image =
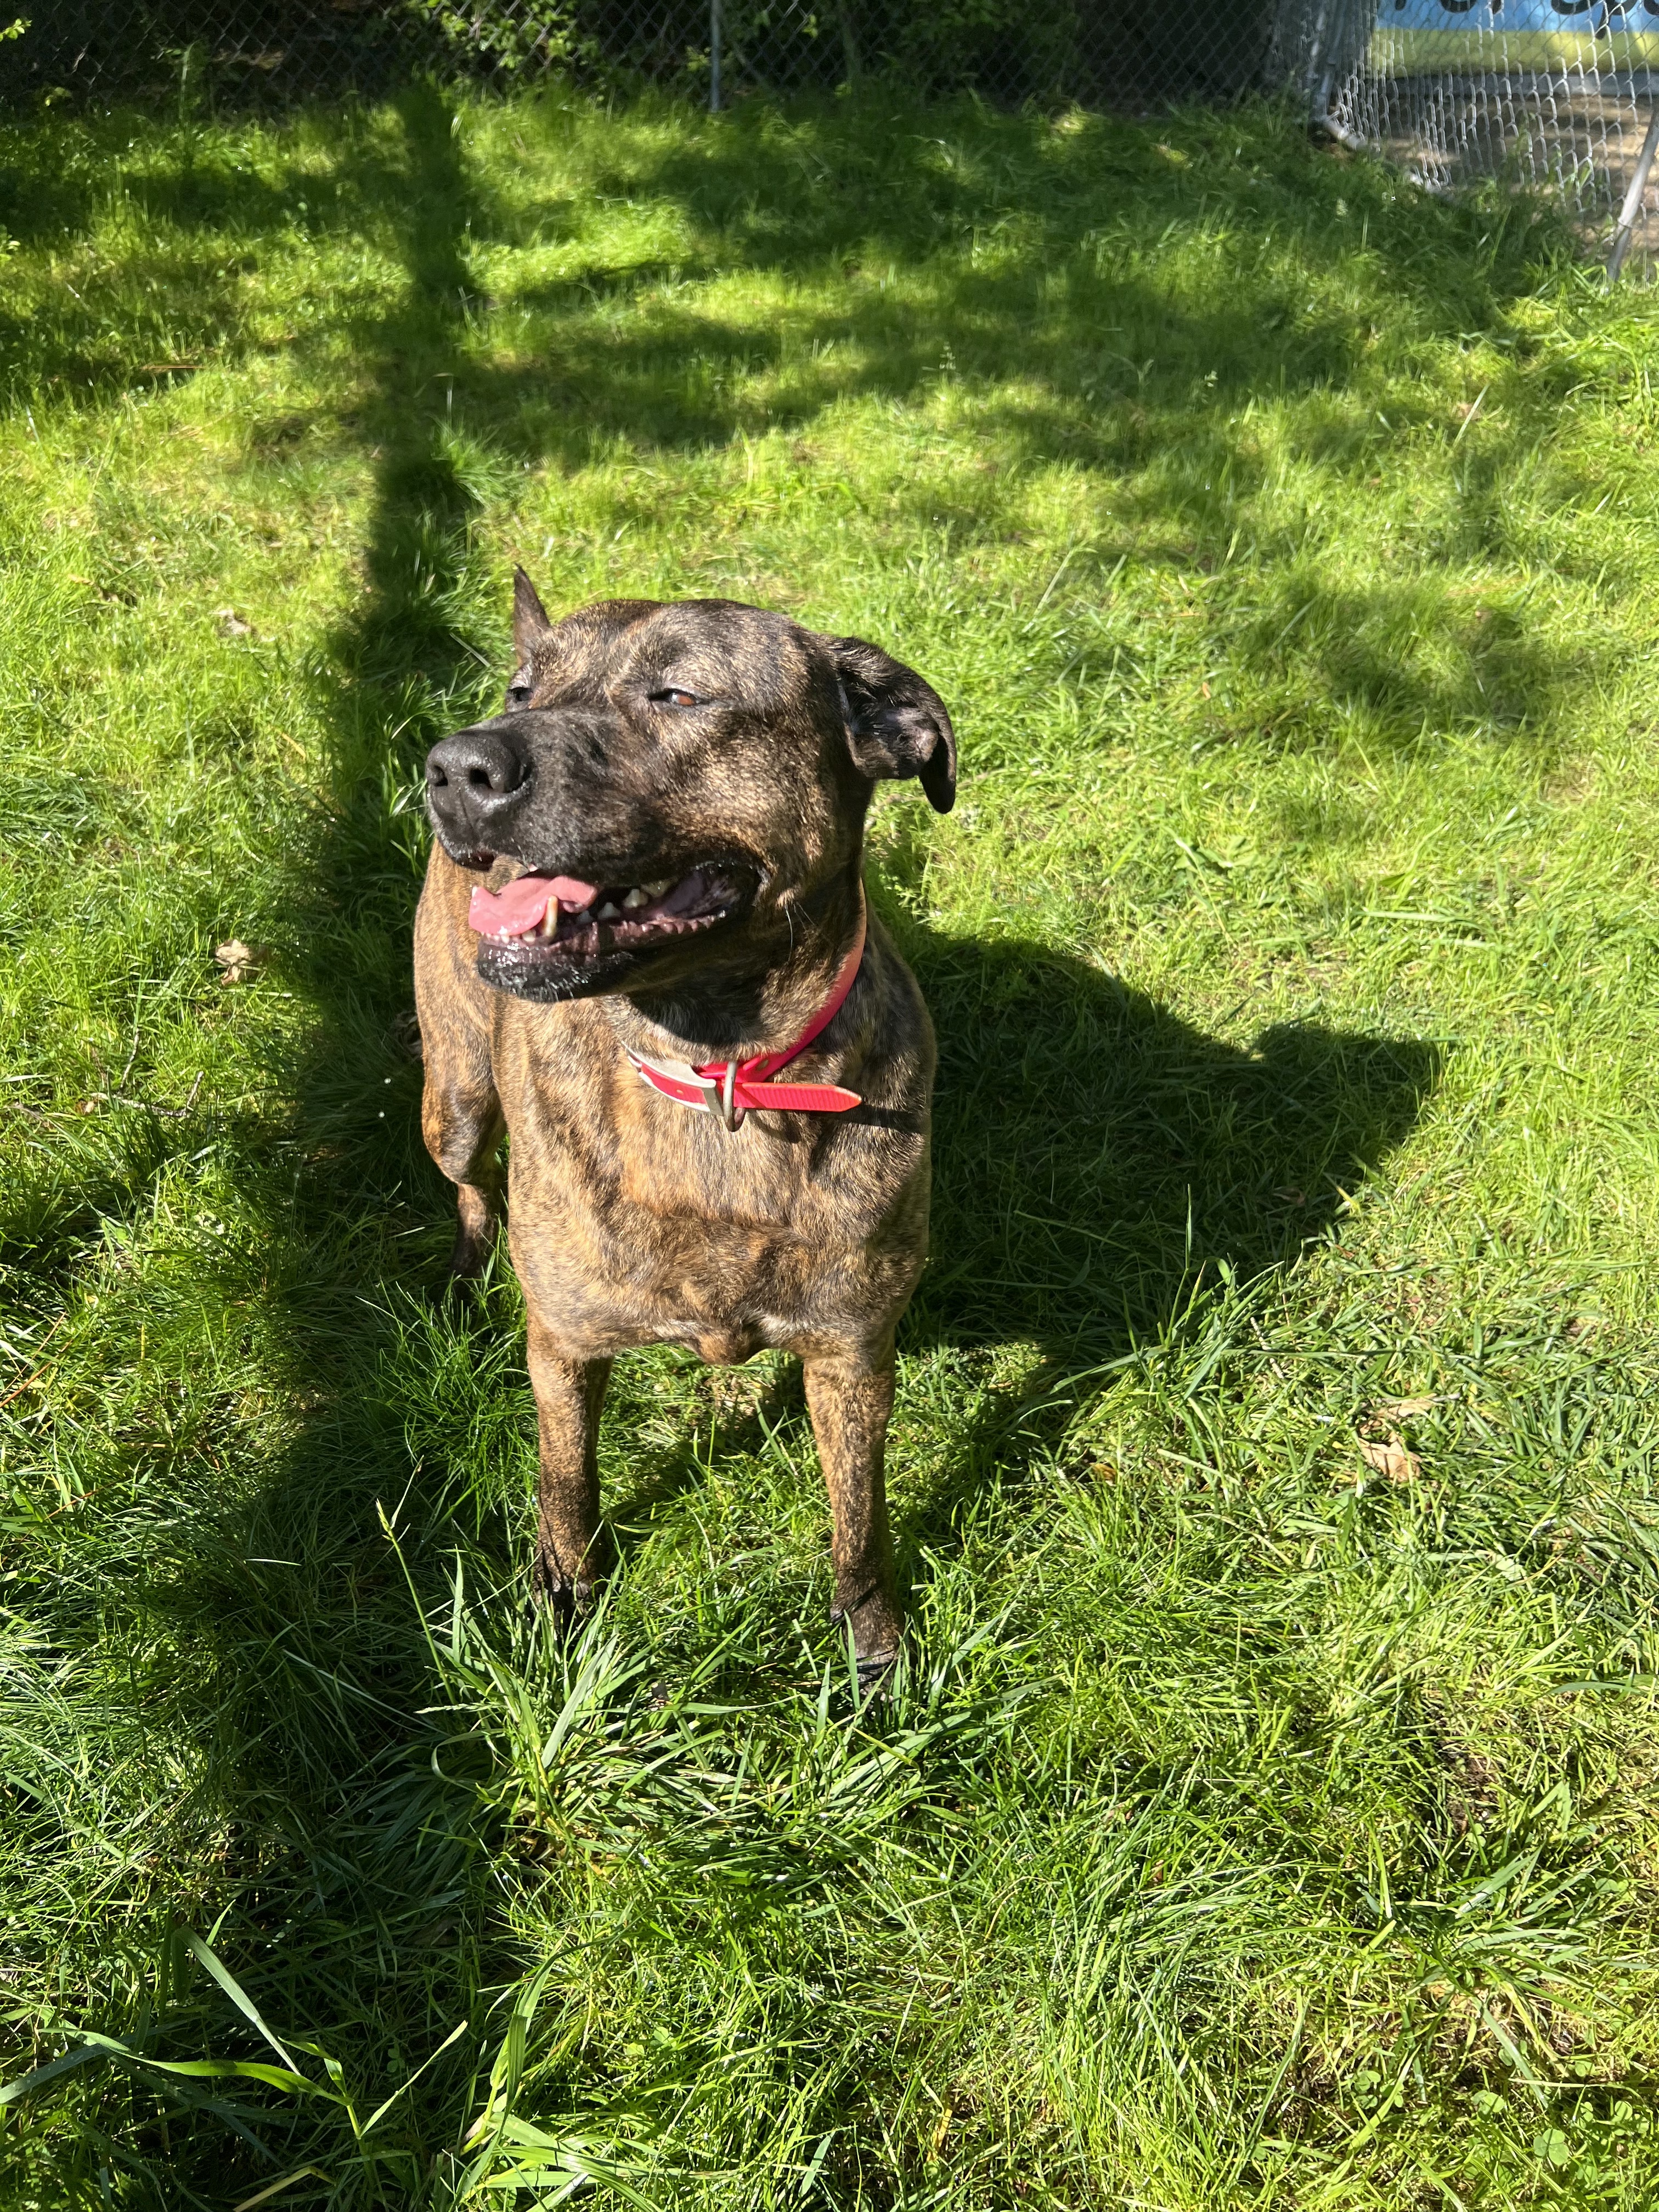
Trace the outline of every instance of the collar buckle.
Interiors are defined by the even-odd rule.
[[[690,1109],[709,1114],[728,1132],[735,1132],[743,1123],[746,1109],[734,1103],[739,1066],[735,1057],[726,1064],[723,1079],[719,1080],[684,1063],[653,1061],[624,1047],[634,1068],[649,1085]]]
[[[723,1083],[716,1088],[709,1103],[711,1111],[715,1113],[728,1133],[734,1133],[740,1127],[744,1117],[744,1109],[735,1105],[735,1096],[738,1069],[738,1059],[734,1054],[726,1064]]]

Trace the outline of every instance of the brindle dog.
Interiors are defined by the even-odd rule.
[[[613,1355],[653,1341],[688,1344],[709,1363],[736,1364],[771,1346],[798,1354],[833,1513],[834,1621],[850,1623],[861,1674],[877,1680],[896,1657],[902,1629],[884,1497],[884,1448],[893,1396],[895,1332],[927,1253],[933,1032],[915,981],[873,913],[849,995],[781,1079],[842,1085],[862,1102],[843,1112],[753,1108],[738,1121],[728,1093],[693,1111],[643,1080],[629,1055],[702,1066],[788,1048],[845,980],[866,915],[861,876],[863,826],[876,778],[915,776],[941,812],[955,796],[955,736],[944,703],[920,677],[870,643],[813,634],[778,615],[727,601],[598,603],[552,623],[521,570],[514,590],[515,672],[501,713],[434,745],[427,769],[434,845],[416,926],[416,982],[425,1060],[424,1139],[459,1192],[458,1276],[478,1272],[495,1233],[506,1133],[510,1249],[528,1307],[528,1361],[539,1418],[540,1486],[535,1589],[565,1613],[586,1606],[605,1558],[594,1445]]]

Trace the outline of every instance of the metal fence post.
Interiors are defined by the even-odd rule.
[[[1328,0],[1323,0],[1315,15],[1308,41],[1302,91],[1311,109],[1322,116],[1328,108],[1328,95],[1334,72],[1326,72],[1325,81],[1321,82],[1321,73],[1323,67],[1330,10]]]
[[[1607,276],[1609,286],[1618,281],[1632,239],[1659,140],[1659,103],[1656,103],[1627,193],[1622,206],[1607,269]]]
[[[717,113],[720,109],[721,31],[721,0],[710,0],[710,80],[709,108],[711,113]]]

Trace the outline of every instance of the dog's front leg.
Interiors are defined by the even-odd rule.
[[[505,1125],[491,1071],[487,1036],[462,1012],[447,1022],[442,1005],[429,1010],[417,989],[425,1064],[422,1121],[425,1145],[438,1168],[458,1188],[458,1231],[451,1261],[451,1276],[464,1280],[483,1273],[495,1244],[504,1178],[500,1155]]]
[[[497,1231],[503,1182],[500,1152],[505,1125],[493,1089],[447,1085],[428,1068],[423,1103],[422,1124],[426,1145],[439,1168],[457,1187],[458,1231],[450,1263],[451,1277],[460,1282],[480,1275],[489,1260]]]
[[[596,1446],[601,1408],[611,1368],[610,1358],[581,1362],[562,1355],[550,1334],[532,1317],[528,1333],[528,1365],[538,1409],[539,1441],[538,1527],[532,1585],[533,1594],[567,1616],[586,1608],[604,1565]]]
[[[898,1656],[903,1620],[896,1593],[884,1487],[884,1448],[894,1396],[894,1352],[890,1340],[873,1352],[850,1346],[844,1352],[806,1358],[803,1363],[805,1393],[833,1516],[832,1553],[836,1589],[832,1623],[851,1622],[860,1675],[867,1680],[880,1676]]]
[[[458,1188],[458,1231],[451,1262],[451,1276],[462,1279],[479,1275],[488,1263],[496,1235],[503,1182],[500,1153],[505,1127],[492,1066],[492,1024],[489,994],[476,975],[464,915],[471,878],[455,867],[440,847],[434,846],[416,916],[415,937],[415,988],[424,1071],[422,1122],[425,1146],[442,1173]]]

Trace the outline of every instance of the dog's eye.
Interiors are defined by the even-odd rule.
[[[668,687],[650,695],[653,702],[665,704],[677,708],[693,708],[702,703],[697,696],[682,688]]]
[[[531,673],[527,669],[516,674],[507,687],[506,699],[508,707],[520,707],[528,703],[532,695],[533,684]]]

